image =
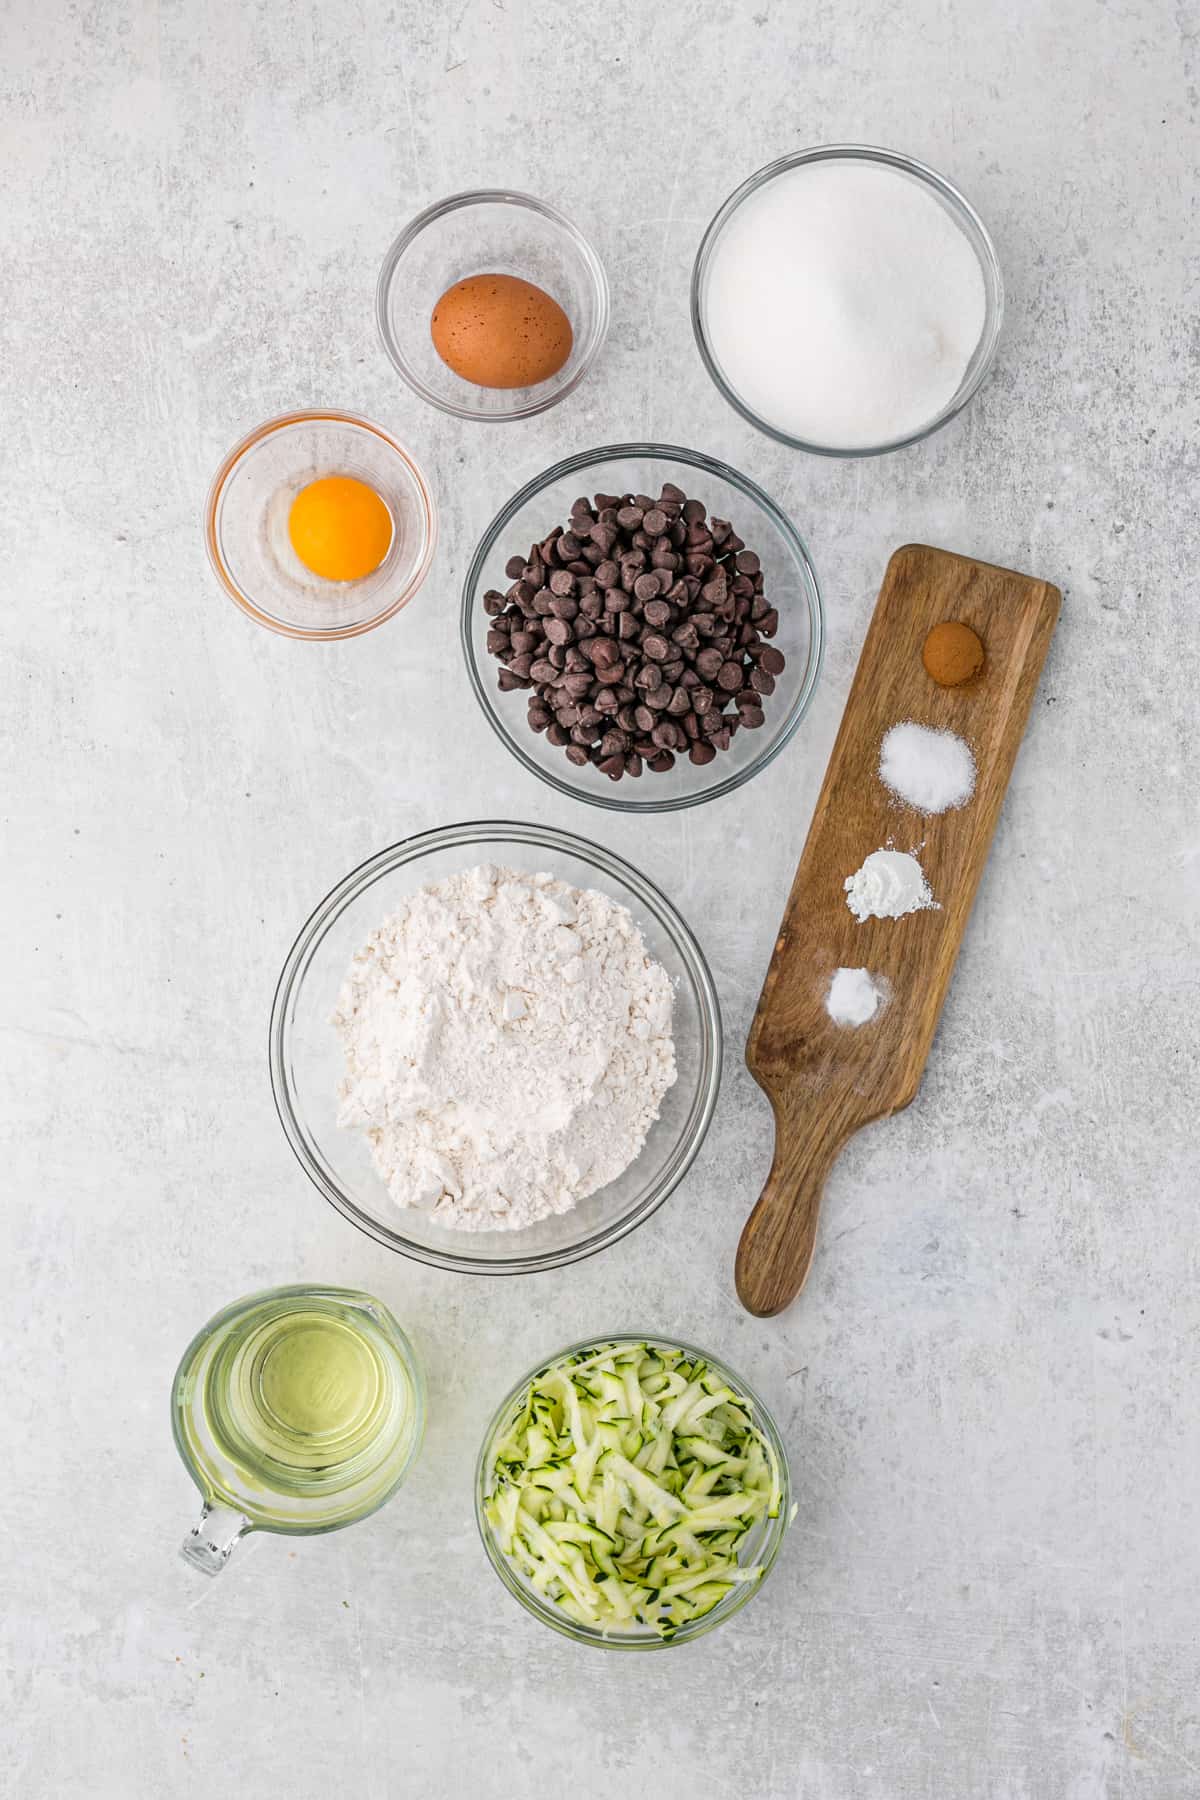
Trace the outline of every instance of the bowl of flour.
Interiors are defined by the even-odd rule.
[[[547,828],[502,822],[448,827],[393,845],[351,873],[318,906],[301,931],[281,973],[271,1021],[271,1074],[279,1117],[301,1166],[332,1205],[376,1240],[419,1260],[463,1271],[517,1273],[568,1263],[614,1242],[651,1214],[680,1182],[700,1148],[715,1106],[721,1059],[721,1027],[716,993],[700,946],[670,902],[632,866],[579,838]]]
[[[948,422],[971,400],[992,365],[1002,323],[1003,285],[995,249],[980,217],[952,184],[932,169],[896,152],[859,145],[834,145],[789,154],[755,173],[727,199],[704,234],[693,270],[691,305],[694,334],[709,374],[729,403],[761,431],[794,448],[832,456],[874,456],[915,443]]]

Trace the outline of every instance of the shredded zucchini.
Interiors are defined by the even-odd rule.
[[[781,1509],[781,1473],[771,1444],[753,1418],[752,1403],[688,1353],[642,1344],[602,1344],[577,1353],[535,1376],[494,1445],[486,1517],[499,1548],[534,1586],[573,1620],[608,1633],[648,1627],[666,1638],[718,1605],[734,1586],[760,1580],[763,1566],[738,1561],[746,1538]]]

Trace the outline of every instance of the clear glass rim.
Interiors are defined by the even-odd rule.
[[[179,1360],[170,1385],[171,1432],[182,1463],[205,1501],[224,1505],[230,1503],[213,1495],[202,1480],[182,1435],[175,1397],[178,1380],[205,1342],[230,1319],[263,1301],[308,1298],[330,1299],[345,1305],[368,1305],[383,1312],[389,1335],[394,1336],[412,1388],[414,1428],[409,1452],[393,1483],[365,1508],[347,1519],[318,1524],[264,1523],[249,1517],[249,1529],[277,1535],[302,1537],[322,1535],[362,1521],[380,1510],[396,1493],[411,1472],[422,1447],[427,1419],[427,1391],[422,1364],[409,1338],[386,1303],[363,1290],[325,1284],[301,1283],[256,1290],[223,1306],[194,1333]]]
[[[781,508],[749,477],[707,453],[669,444],[635,442],[602,446],[564,458],[524,484],[491,521],[474,552],[464,581],[460,634],[470,685],[494,734],[528,771],[569,798],[607,810],[631,814],[670,813],[703,804],[736,790],[773,762],[794,737],[814,695],[824,658],[824,611],[817,575],[805,542]],[[593,791],[542,766],[502,722],[476,654],[473,628],[484,566],[492,550],[522,507],[557,481],[583,468],[629,458],[668,460],[701,469],[732,485],[764,511],[788,544],[798,565],[808,606],[809,628],[808,662],[801,688],[776,738],[743,767],[705,788],[672,797],[625,799],[599,788]]]
[[[361,635],[390,619],[414,597],[428,575],[438,540],[438,516],[431,490],[414,457],[386,430],[361,415],[330,409],[303,409],[274,416],[260,424],[238,441],[223,459],[209,487],[204,510],[204,540],[210,566],[230,599],[258,624],[283,636],[308,641],[334,641]],[[374,615],[357,623],[328,628],[304,627],[285,621],[259,607],[237,583],[221,555],[218,541],[217,520],[226,485],[245,455],[269,435],[295,425],[323,422],[348,424],[366,430],[384,442],[406,465],[420,493],[423,522],[422,544],[416,566],[398,595]]]
[[[696,344],[709,376],[727,403],[759,432],[792,449],[841,460],[879,456],[907,448],[930,437],[960,413],[973,398],[993,365],[1004,316],[1004,282],[993,240],[978,213],[958,188],[934,169],[902,153],[875,146],[851,143],[814,147],[785,155],[755,171],[728,196],[705,230],[693,266],[690,297],[691,322]],[[983,329],[963,384],[945,408],[919,430],[882,444],[858,448],[842,448],[815,443],[790,435],[762,418],[744,403],[727,382],[708,343],[702,304],[703,283],[716,243],[731,217],[749,196],[780,174],[799,166],[822,160],[857,160],[885,165],[907,173],[934,190],[960,222],[980,262],[985,285],[986,307]]]
[[[523,192],[504,188],[461,191],[436,202],[415,216],[395,238],[384,257],[376,287],[375,320],[385,354],[403,380],[424,402],[461,420],[484,423],[504,423],[541,414],[575,390],[591,368],[606,338],[610,319],[611,301],[608,279],[600,257],[582,231],[558,208]],[[387,300],[397,265],[419,235],[449,213],[478,204],[512,205],[530,210],[558,227],[570,238],[589,272],[597,313],[581,351],[578,367],[570,379],[552,391],[510,408],[486,410],[456,402],[430,388],[413,369],[392,331]]]
[[[491,820],[442,827],[403,839],[361,863],[329,892],[304,923],[285,960],[274,995],[269,1030],[269,1064],[273,1098],[282,1129],[302,1169],[325,1199],[369,1238],[419,1262],[460,1273],[500,1276],[540,1272],[582,1260],[621,1240],[657,1211],[689,1172],[707,1133],[715,1108],[721,1076],[723,1033],[716,987],[697,939],[669,899],[645,876],[614,853],[567,832],[520,822]],[[575,1243],[549,1251],[486,1259],[454,1250],[434,1249],[387,1227],[362,1210],[336,1182],[316,1154],[294,1104],[287,1066],[288,1021],[292,1000],[325,933],[347,907],[384,875],[433,851],[494,843],[500,839],[572,856],[620,882],[658,920],[687,968],[697,995],[700,1020],[701,1064],[698,1092],[672,1154],[657,1182],[634,1209]]]
[[[686,1341],[659,1333],[620,1332],[593,1334],[534,1364],[507,1394],[491,1418],[483,1438],[475,1469],[475,1520],[486,1555],[503,1584],[533,1616],[572,1641],[593,1648],[633,1652],[663,1650],[698,1639],[727,1621],[760,1592],[772,1569],[789,1526],[792,1501],[790,1470],[785,1446],[773,1416],[753,1386],[724,1360]],[[543,1371],[580,1352],[605,1344],[642,1343],[681,1351],[690,1358],[704,1360],[736,1391],[750,1401],[757,1422],[778,1458],[781,1478],[781,1503],[778,1518],[770,1521],[758,1560],[764,1565],[762,1575],[754,1582],[745,1584],[701,1619],[685,1623],[669,1640],[656,1635],[606,1634],[576,1623],[548,1601],[543,1601],[523,1581],[495,1543],[482,1508],[489,1493],[490,1452],[499,1429],[531,1381]]]

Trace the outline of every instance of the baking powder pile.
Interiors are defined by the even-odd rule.
[[[910,854],[884,848],[870,854],[856,873],[846,878],[844,884],[848,907],[860,923],[869,917],[898,918],[912,912],[937,906],[917,858]]]
[[[976,777],[975,761],[969,745],[959,736],[949,731],[938,731],[908,720],[889,729],[882,741],[879,767],[880,780],[900,799],[925,814],[935,814],[964,805],[974,792]]]
[[[379,926],[353,960],[333,1018],[347,1059],[338,1124],[366,1131],[379,1172],[397,1205],[430,1210],[438,1223],[464,1230],[518,1229],[563,1212],[620,1174],[637,1156],[677,1073],[671,1032],[672,990],[667,973],[651,957],[630,911],[600,893],[575,889],[549,875],[481,865],[422,888]]]

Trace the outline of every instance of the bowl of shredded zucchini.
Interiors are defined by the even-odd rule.
[[[723,1623],[756,1593],[772,1566],[794,1511],[785,1449],[768,1410],[745,1381],[707,1353],[678,1342],[630,1334],[571,1346],[524,1377],[500,1406],[484,1441],[477,1469],[476,1516],[488,1558],[508,1590],[542,1621],[576,1641],[614,1649],[652,1650],[697,1637]]]

